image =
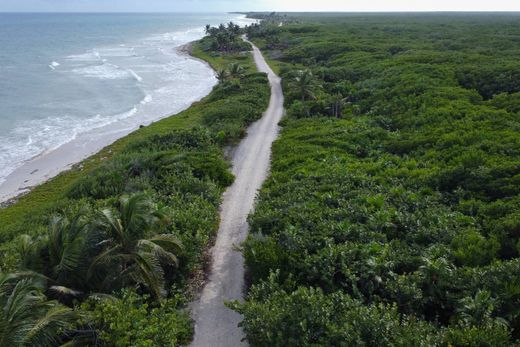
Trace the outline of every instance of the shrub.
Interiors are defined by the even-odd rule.
[[[264,282],[252,287],[247,302],[243,304],[233,303],[232,307],[245,316],[241,325],[247,334],[249,342],[254,346],[393,346],[434,346],[434,328],[411,317],[403,317],[398,314],[396,307],[380,305],[366,306],[339,292],[326,295],[319,289],[301,287],[287,291],[273,282],[271,277],[269,282]]]
[[[167,346],[179,346],[187,344],[191,340],[192,330],[191,321],[187,312],[180,308],[185,304],[185,300],[178,295],[159,303],[150,302],[150,298],[146,296],[141,296],[130,290],[125,290],[121,294],[119,299],[112,300],[108,299],[92,299],[82,305],[83,309],[88,311],[92,321],[100,332],[100,337],[104,344],[115,346],[134,346],[138,347]]]
[[[480,266],[489,264],[492,260],[496,258],[500,245],[496,239],[492,238],[487,239],[475,230],[469,230],[465,231],[461,231],[458,235],[453,238],[451,245],[453,250],[453,254],[459,266]]]

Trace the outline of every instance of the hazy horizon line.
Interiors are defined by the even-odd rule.
[[[258,14],[265,13],[297,14],[301,13],[310,14],[314,13],[319,14],[349,14],[353,13],[357,14],[384,13],[520,13],[520,9],[518,10],[408,10],[362,10],[340,11],[277,11],[273,10],[257,11],[210,11],[206,12],[202,11],[58,11],[4,11],[0,10],[0,13],[23,14],[94,14],[245,14],[254,13]]]

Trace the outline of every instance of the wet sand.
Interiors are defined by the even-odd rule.
[[[0,207],[4,207],[16,202],[17,198],[29,192],[32,188],[45,182],[62,172],[68,170],[74,165],[96,153],[112,143],[136,130],[142,125],[146,125],[172,115],[159,115],[152,121],[136,124],[135,119],[122,120],[81,134],[75,139],[51,151],[42,154],[26,162],[10,174],[0,186]],[[187,100],[185,104],[172,112],[172,114],[181,112],[210,93],[215,84],[206,86],[199,96],[191,100]],[[189,55],[191,44],[177,47],[177,52],[189,59],[204,63],[210,70],[209,64]]]

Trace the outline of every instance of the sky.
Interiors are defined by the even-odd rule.
[[[27,12],[217,12],[240,11],[379,11],[520,11],[520,0],[391,0],[277,0],[0,0],[0,12],[16,12],[20,11]]]

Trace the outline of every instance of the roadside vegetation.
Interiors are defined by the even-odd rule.
[[[520,15],[445,14],[441,15],[321,15],[298,16],[295,23],[283,23],[285,16],[248,28],[248,34],[270,59],[283,78],[287,112],[281,137],[274,145],[271,175],[260,193],[255,213],[250,216],[251,234],[243,247],[252,285],[245,303],[230,304],[245,317],[242,325],[252,346],[511,346],[520,343],[520,119]]]
[[[142,128],[21,198],[19,202],[0,211],[0,346],[56,346],[67,342],[92,346],[174,346],[188,344],[192,335],[192,323],[185,309],[192,291],[202,282],[205,254],[218,228],[218,210],[223,192],[234,180],[224,156],[225,149],[245,135],[247,126],[260,117],[267,106],[269,91],[266,75],[254,71],[248,44],[226,49],[206,44],[211,37],[194,44],[193,54],[223,71],[224,76],[209,96],[182,113]],[[235,43],[239,41],[240,29],[230,23],[233,32],[227,34]]]
[[[240,36],[243,34],[243,30],[237,25],[231,22],[226,25],[222,24],[217,27],[212,27],[208,24],[205,28],[206,37],[203,39],[202,43],[205,50],[210,50],[214,52],[241,52],[246,51],[249,47],[247,43],[242,40]]]

